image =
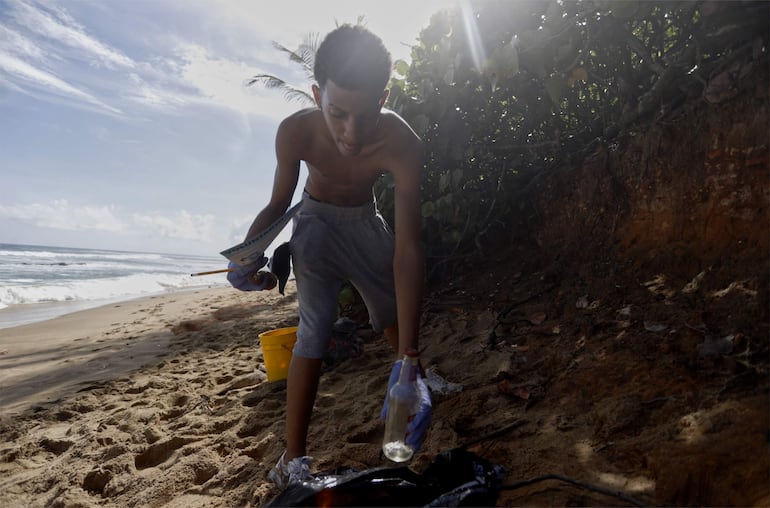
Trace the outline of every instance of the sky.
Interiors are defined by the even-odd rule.
[[[219,252],[243,240],[248,227],[269,198],[275,169],[274,134],[280,120],[302,106],[286,102],[278,91],[244,85],[254,74],[269,73],[311,90],[300,69],[272,46],[274,41],[294,50],[308,33],[323,35],[340,23],[355,22],[362,15],[366,26],[381,37],[395,59],[409,60],[410,48],[435,11],[452,5],[452,0],[324,1],[254,0],[68,0],[0,0],[0,243],[9,243],[217,256]],[[294,202],[298,201],[305,176],[304,165]],[[268,251],[291,235],[289,226]]]

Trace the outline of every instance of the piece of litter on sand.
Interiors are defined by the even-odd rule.
[[[720,339],[707,336],[703,342],[697,345],[698,356],[702,359],[711,356],[717,357],[724,355],[728,355],[733,353],[735,335],[729,335]]]
[[[645,320],[643,323],[644,329],[651,332],[660,332],[665,330],[669,327],[663,323],[654,322]]]
[[[425,382],[428,387],[433,393],[444,394],[456,393],[462,391],[463,387],[461,384],[449,382],[436,373],[436,367],[430,367],[426,372]]]

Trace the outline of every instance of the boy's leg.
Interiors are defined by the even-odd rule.
[[[287,384],[287,403],[286,418],[287,448],[285,458],[287,462],[293,458],[306,455],[307,435],[322,368],[322,359],[308,358],[293,356],[289,366]]]

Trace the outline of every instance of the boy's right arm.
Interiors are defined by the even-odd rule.
[[[277,163],[274,178],[272,194],[269,202],[259,213],[251,224],[244,241],[247,241],[261,232],[281,216],[289,208],[299,176],[300,156],[295,147],[297,146],[296,137],[299,131],[299,125],[294,116],[284,120],[279,126],[276,136],[276,151]],[[245,266],[237,266],[231,263],[227,279],[235,288],[246,291],[253,291],[273,288],[269,280],[265,277],[255,279],[255,274],[259,274],[267,259],[263,255],[261,261]]]
[[[293,115],[282,121],[277,130],[275,145],[277,163],[275,172],[271,197],[269,202],[258,214],[250,227],[246,236],[245,241],[257,235],[281,216],[289,208],[298,180],[301,157],[297,147],[302,146],[299,125],[297,116]]]

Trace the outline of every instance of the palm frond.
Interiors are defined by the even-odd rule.
[[[296,51],[290,49],[275,41],[272,42],[275,49],[287,54],[291,62],[298,63],[304,67],[308,66],[306,62],[300,54]]]
[[[273,40],[273,47],[286,54],[292,62],[299,64],[302,68],[307,78],[313,80],[313,70],[316,52],[321,41],[321,37],[319,33],[307,33],[304,37],[302,42],[296,50],[292,50]]]
[[[277,88],[281,88],[287,86],[291,86],[287,82],[275,76],[266,74],[258,74],[260,75],[255,75],[248,79],[245,83],[246,86],[259,85],[263,86],[269,89]]]
[[[290,61],[300,65],[309,81],[314,79],[313,70],[316,52],[321,42],[320,34],[312,32],[305,35],[302,42],[296,50],[292,50],[275,41],[271,42],[274,48],[287,55]],[[291,85],[284,80],[276,76],[268,74],[258,74],[245,81],[245,86],[261,85],[266,88],[281,90],[286,101],[305,103],[311,106],[315,104],[314,97],[308,92]]]
[[[298,102],[301,104],[306,104],[309,106],[313,106],[316,104],[313,96],[305,91],[294,87],[289,87],[291,88],[284,89],[283,92],[284,99],[288,102]]]
[[[289,84],[285,81],[275,76],[267,74],[262,74],[253,76],[245,82],[245,86],[260,85],[268,89],[276,89],[282,92],[284,99],[290,102],[308,103],[310,105],[316,104],[312,95],[305,91],[295,87]]]
[[[304,38],[303,41],[299,46],[296,52],[301,58],[307,68],[312,69],[314,65],[315,55],[321,42],[321,37],[319,33],[307,33]]]

